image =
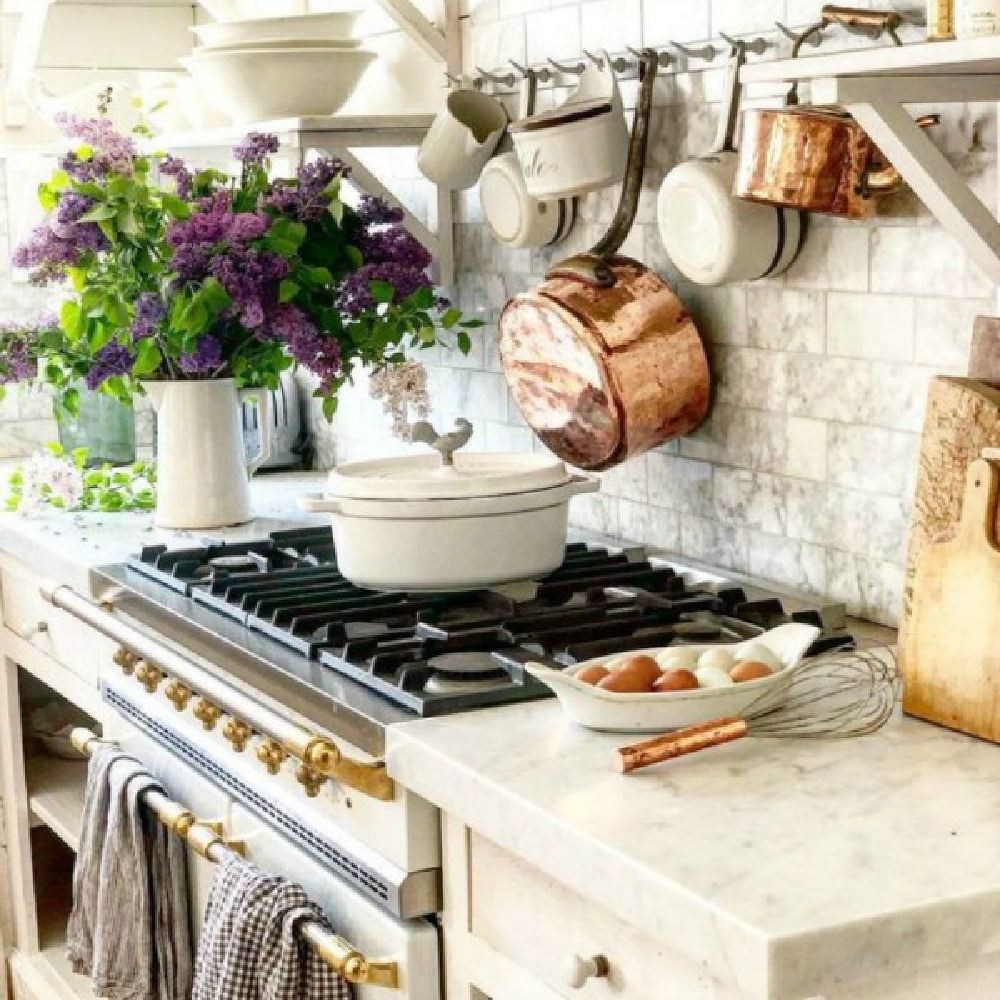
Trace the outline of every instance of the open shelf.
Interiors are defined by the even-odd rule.
[[[1000,74],[1000,36],[966,40],[916,43],[897,46],[889,44],[780,60],[759,62],[745,65],[740,78],[747,84],[813,79],[836,76],[918,76]]]
[[[87,775],[87,764],[85,760],[75,761],[46,756],[36,756],[26,760],[26,777],[29,800],[29,809],[33,820],[47,827],[65,844],[73,851],[78,850]]]

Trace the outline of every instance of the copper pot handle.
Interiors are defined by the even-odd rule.
[[[616,215],[607,232],[589,252],[561,262],[548,271],[546,279],[560,276],[577,278],[602,288],[613,287],[616,281],[613,271],[609,263],[626,239],[637,214],[646,162],[655,83],[659,67],[659,55],[654,49],[643,49],[640,60],[641,85],[629,147],[624,183]]]
[[[791,58],[798,58],[804,45],[816,36],[820,36],[825,29],[835,24],[840,26],[851,32],[862,34],[874,40],[887,33],[898,47],[903,44],[898,34],[898,30],[904,19],[898,12],[891,10],[874,10],[827,4],[822,7],[820,20],[807,28],[796,38],[791,51]],[[787,105],[798,105],[799,80],[792,85],[786,99]]]
[[[902,187],[903,179],[898,170],[888,161],[884,161],[880,164],[876,163],[869,165],[859,184],[858,193],[863,197],[881,196],[893,193]],[[940,116],[937,114],[926,114],[915,119],[915,123],[921,128],[925,130],[940,123]]]

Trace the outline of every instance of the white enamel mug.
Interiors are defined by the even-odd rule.
[[[422,174],[430,181],[451,190],[467,190],[475,185],[503,135],[508,123],[508,116],[502,104],[491,96],[469,89],[459,89],[451,92],[427,133],[419,151],[417,163]]]

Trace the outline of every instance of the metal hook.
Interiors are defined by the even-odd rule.
[[[585,63],[581,62],[573,66],[565,66],[551,58],[547,58],[548,63],[560,73],[570,75],[581,75],[586,69]]]
[[[794,43],[798,42],[800,35],[781,22],[775,21],[774,23],[780,32],[790,41]],[[821,33],[817,32],[809,35],[804,43],[817,48],[821,43]]]
[[[603,57],[588,50],[584,50],[584,54],[587,58],[597,69],[604,69],[604,61]]]
[[[760,36],[749,42],[745,40],[733,38],[720,31],[720,36],[734,49],[741,44],[746,52],[761,56],[767,51],[770,46],[769,42],[765,38]]]
[[[482,78],[492,83],[509,87],[513,87],[516,81],[514,73],[508,73],[503,75],[495,74],[477,66],[476,69]]]
[[[544,66],[538,69],[528,66],[523,66],[514,59],[508,60],[520,74],[526,79],[533,78],[543,84],[547,83],[553,78],[553,74],[549,68]]]
[[[644,51],[656,52],[659,68],[664,69],[668,67],[674,58],[668,51],[650,48]],[[629,45],[626,50],[641,62],[644,52],[643,50],[639,50]]]
[[[455,75],[447,71],[445,74],[449,82],[457,86],[461,86],[463,81],[462,81],[461,77]]]
[[[710,42],[700,47],[694,47],[675,42],[670,40],[669,44],[675,49],[683,55],[689,58],[696,58],[711,62],[719,55],[719,50]]]

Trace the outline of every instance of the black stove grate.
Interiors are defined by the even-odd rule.
[[[216,544],[172,551],[160,546],[146,548],[128,564],[130,569],[190,597],[196,605],[234,620],[247,629],[358,682],[418,714],[426,716],[551,696],[551,692],[523,669],[532,659],[560,668],[592,657],[682,641],[732,643],[793,619],[823,626],[816,612],[788,615],[779,600],[750,601],[741,587],[692,585],[672,568],[650,561],[641,549],[611,550],[577,543],[568,545],[564,565],[546,578],[533,582],[464,593],[407,593],[364,590],[348,582],[337,570],[331,529],[317,528],[278,533],[256,542]],[[812,652],[854,644],[847,632],[827,630]]]

